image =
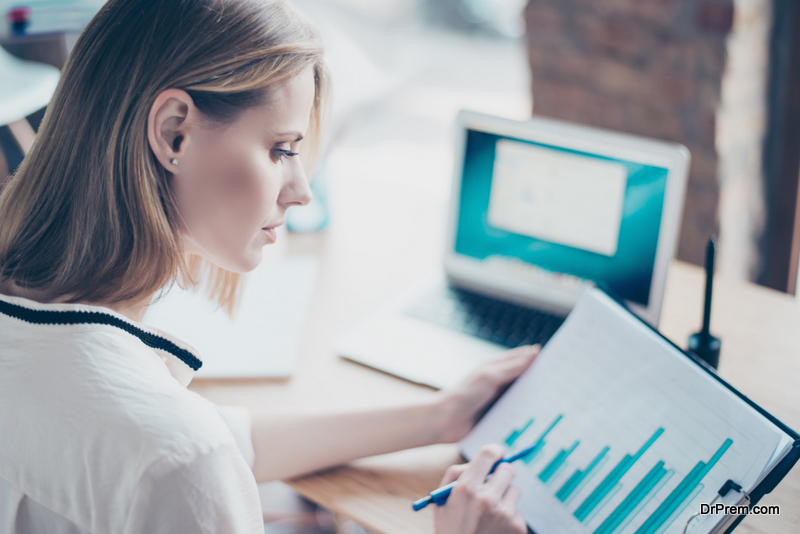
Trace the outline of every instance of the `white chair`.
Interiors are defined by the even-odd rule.
[[[28,152],[33,143],[35,132],[25,117],[46,106],[52,97],[59,80],[60,72],[57,68],[44,64],[21,60],[7,52],[4,48],[0,47],[0,126],[7,125],[16,141],[24,154]],[[0,150],[0,167],[5,167],[5,161]]]

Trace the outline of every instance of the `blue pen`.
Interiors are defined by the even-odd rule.
[[[412,505],[413,511],[418,511],[424,508],[430,504],[435,503],[439,506],[445,504],[456,482],[452,482],[433,491],[426,496],[414,502]],[[496,462],[489,471],[490,476],[501,463],[511,463],[523,457],[532,451],[537,446],[534,444],[529,447],[520,451],[512,456],[502,459]]]

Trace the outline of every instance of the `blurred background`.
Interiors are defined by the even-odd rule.
[[[318,230],[335,223],[332,199],[349,175],[392,182],[425,195],[430,202],[446,202],[450,182],[452,122],[458,109],[465,108],[520,119],[537,114],[683,143],[691,150],[692,164],[677,258],[700,264],[707,236],[719,235],[718,269],[726,276],[753,281],[788,293],[796,293],[800,231],[798,211],[798,166],[800,142],[800,12],[796,0],[381,0],[294,0],[319,26],[325,39],[334,83],[334,114],[326,158],[315,186],[319,203],[289,220],[294,230]],[[62,66],[81,29],[102,4],[102,0],[0,0],[6,22],[0,30],[0,44],[17,57]],[[7,126],[2,126],[0,136],[5,161],[0,161],[0,173],[7,174],[17,166],[23,155]],[[35,129],[44,111],[37,111],[27,117]],[[370,198],[364,202],[374,205],[391,200]]]
[[[462,108],[523,120],[532,114],[562,119],[685,144],[691,150],[692,162],[677,257],[701,265],[707,237],[718,234],[718,272],[728,277],[749,281],[796,294],[800,245],[800,3],[795,0],[372,0],[293,0],[320,28],[326,44],[334,91],[333,117],[324,159],[314,180],[315,203],[292,214],[289,224],[294,230],[323,232],[344,222],[379,233],[381,217],[412,217],[420,209],[436,215],[440,228],[423,228],[409,220],[409,233],[432,231],[443,237],[452,177],[454,118]],[[83,26],[103,4],[103,0],[0,0],[0,46],[15,58],[62,67]],[[0,60],[0,176],[11,174],[21,161],[27,141],[22,118],[35,130],[43,115],[43,108],[21,110],[12,98],[22,82],[17,67]],[[268,532],[362,532],[355,524],[333,518],[296,497],[279,484],[262,486]],[[337,211],[337,199],[346,196],[363,208],[357,211]]]

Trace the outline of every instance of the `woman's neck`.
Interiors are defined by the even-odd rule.
[[[142,321],[150,303],[151,299],[149,298],[136,303],[123,302],[110,304],[106,303],[88,302],[82,301],[73,302],[67,296],[54,299],[43,299],[34,292],[17,284],[13,280],[7,279],[0,279],[0,294],[9,296],[25,298],[31,300],[42,303],[56,303],[71,302],[77,304],[82,304],[107,308],[133,321],[138,322]]]

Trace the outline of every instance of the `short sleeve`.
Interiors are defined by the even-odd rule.
[[[225,406],[215,405],[216,408],[224,422],[231,432],[246,462],[252,470],[255,459],[255,454],[251,435],[252,422],[250,410],[242,406]]]
[[[124,534],[165,534],[179,532],[190,532],[200,534],[264,534],[263,517],[257,487],[253,476],[238,450],[231,442],[197,457],[190,462],[176,464],[171,458],[167,458],[150,468],[138,485],[128,514]]]

